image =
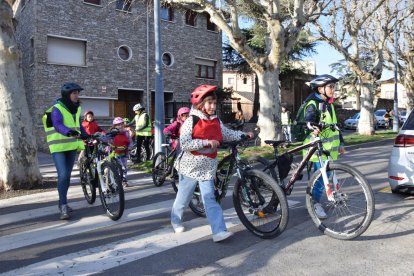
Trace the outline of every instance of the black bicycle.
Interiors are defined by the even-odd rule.
[[[316,136],[312,141],[297,147],[279,155],[278,147],[286,142],[269,140],[265,141],[266,144],[273,146],[275,161],[269,162],[268,160],[258,156],[250,158],[250,161],[257,162],[262,165],[262,170],[272,176],[284,191],[286,195],[290,195],[293,189],[294,184],[297,180],[302,178],[302,171],[307,165],[312,155],[317,154],[321,168],[313,173],[308,182],[306,192],[306,201],[307,209],[315,225],[325,234],[334,238],[344,240],[352,239],[359,236],[367,230],[374,216],[375,205],[373,193],[371,188],[363,174],[353,167],[342,163],[332,162],[329,151],[323,150],[323,137]],[[315,211],[314,205],[315,203],[313,195],[315,186],[320,185],[323,183],[324,191],[319,202],[327,214],[327,218],[319,218]],[[288,176],[295,153],[299,153],[307,148],[309,150],[294,172],[286,185],[284,183],[284,179]],[[319,128],[321,130],[328,128],[338,131],[337,125],[325,125],[311,124],[311,126]],[[323,156],[327,156],[327,160],[323,160]]]
[[[215,182],[215,192],[216,200],[220,203],[222,199],[226,196],[231,176],[236,172],[237,179],[233,189],[233,203],[238,216],[245,227],[255,235],[261,238],[269,239],[278,236],[286,227],[288,219],[288,207],[286,198],[282,190],[273,179],[261,171],[253,169],[248,163],[241,160],[237,146],[246,142],[246,138],[242,137],[239,141],[227,142],[222,143],[221,147],[230,149],[230,154],[226,156],[219,162]],[[196,189],[192,200],[193,204],[198,210],[197,214],[205,216],[204,206],[200,192]]]
[[[96,199],[96,188],[98,188],[101,202],[104,209],[109,217],[113,220],[118,220],[123,215],[125,202],[124,195],[124,191],[122,185],[122,168],[112,153],[108,154],[107,147],[110,145],[105,141],[119,133],[117,131],[113,131],[105,135],[99,134],[91,135],[86,141],[89,146],[85,146],[85,154],[80,161],[80,176],[82,189],[86,200],[89,204],[93,204]]]

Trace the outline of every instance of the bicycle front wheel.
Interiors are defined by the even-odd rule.
[[[86,200],[89,204],[93,204],[95,202],[96,198],[96,190],[95,181],[92,176],[91,169],[87,164],[87,159],[88,158],[84,157],[79,161],[80,167],[80,174],[81,186]]]
[[[168,161],[166,156],[164,152],[159,152],[154,156],[153,160],[152,169],[152,177],[154,185],[158,187],[163,185],[168,172]]]
[[[274,238],[282,233],[287,226],[288,216],[288,206],[286,197],[283,191],[271,177],[262,171],[256,170],[247,171],[244,179],[238,179],[235,184],[233,192],[233,201],[235,209],[240,220],[247,229],[255,235],[261,238],[266,239]]]
[[[331,185],[336,184],[337,191],[334,194],[334,201],[329,201],[324,191],[320,199],[316,199],[319,190],[324,189],[320,170],[316,171],[312,176],[308,184],[306,196],[306,202],[308,211],[313,221],[320,230],[325,234],[331,237],[342,240],[348,240],[359,236],[367,230],[373,218],[375,207],[373,192],[366,179],[359,171],[349,165],[338,163],[329,163],[327,169],[328,180]],[[326,218],[319,218],[315,211],[315,204],[317,201],[321,204],[326,214]]]
[[[122,177],[120,173],[121,169],[119,164],[114,161],[104,161],[101,166],[101,176],[105,184],[105,189],[102,189],[101,185],[98,185],[99,187],[100,198],[103,206],[108,216],[114,221],[119,219],[123,215],[125,202],[124,196],[124,192],[122,184]]]

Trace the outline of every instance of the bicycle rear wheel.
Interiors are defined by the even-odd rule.
[[[164,152],[159,152],[154,156],[152,166],[152,177],[154,185],[158,187],[163,185],[166,177],[168,173],[168,161],[166,156]]]
[[[197,185],[193,194],[193,196],[189,204],[190,209],[197,215],[201,217],[206,217],[206,215],[204,205],[202,199],[201,192],[198,185]]]
[[[125,202],[124,196],[124,192],[122,184],[122,177],[120,173],[121,169],[119,164],[114,160],[112,161],[104,161],[101,166],[101,176],[105,184],[105,188],[103,191],[101,185],[98,185],[99,189],[100,197],[102,205],[106,212],[109,217],[114,221],[119,219],[123,215]]]
[[[274,168],[269,168],[270,162],[266,159],[260,156],[252,156],[247,159],[250,165],[254,166],[252,167],[254,168],[264,172],[270,176],[277,182],[278,182],[279,177],[278,177]]]
[[[233,192],[233,201],[235,209],[240,220],[247,229],[255,235],[261,238],[266,239],[274,238],[283,232],[287,225],[288,217],[288,206],[286,196],[282,190],[270,176],[261,171],[252,169],[246,172],[245,179],[238,179],[235,184]]]
[[[375,207],[373,192],[366,179],[359,171],[349,165],[338,163],[329,163],[327,170],[329,183],[335,183],[335,177],[337,180],[336,184],[339,189],[335,195],[335,202],[329,201],[325,192],[322,193],[322,197],[319,201],[322,205],[327,215],[327,219],[320,219],[316,214],[314,208],[314,199],[312,194],[315,186],[321,177],[321,171],[319,170],[314,173],[308,183],[306,198],[307,209],[313,221],[320,230],[325,234],[331,237],[342,240],[348,240],[359,236],[367,230],[373,218]]]
[[[91,169],[88,165],[87,158],[83,156],[79,162],[80,166],[80,174],[81,186],[86,200],[89,204],[93,204],[95,202],[96,198],[96,190],[95,181],[92,176]]]

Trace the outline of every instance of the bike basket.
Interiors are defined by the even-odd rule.
[[[288,175],[291,168],[291,165],[293,161],[293,155],[288,153],[284,153],[286,154],[281,155],[278,160],[279,160],[278,164],[279,176],[280,180],[281,180],[285,179]]]

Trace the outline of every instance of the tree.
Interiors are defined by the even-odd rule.
[[[29,188],[42,183],[40,172],[38,167],[37,152],[35,141],[33,134],[31,116],[29,115],[27,102],[25,92],[22,71],[20,67],[20,55],[16,43],[14,35],[14,28],[12,22],[12,14],[11,1],[0,0],[0,99],[0,109],[2,113],[0,121],[0,131],[1,135],[0,144],[0,189],[11,190],[25,188]]]
[[[399,37],[397,46],[398,68],[398,74],[402,83],[406,90],[407,98],[407,105],[406,107],[408,111],[412,110],[414,107],[414,35],[412,29],[414,22],[414,15],[412,14],[405,19],[400,21],[397,25],[397,32]],[[390,42],[386,52],[387,56],[387,61],[395,66],[395,39],[392,34],[389,38]]]
[[[212,22],[228,37],[230,45],[245,59],[257,76],[259,85],[260,101],[260,107],[258,125],[261,129],[260,136],[262,140],[274,138],[281,135],[279,91],[279,75],[282,62],[297,40],[299,34],[307,22],[315,20],[325,8],[329,0],[318,1],[302,0],[265,0],[261,1],[241,0],[237,1],[229,0],[165,0],[170,4],[184,8],[188,8],[200,13],[205,12],[209,14]],[[256,51],[250,46],[247,38],[240,26],[240,22],[247,17],[262,27],[266,36],[262,53]]]
[[[384,49],[386,46],[386,42],[393,28],[399,14],[398,3],[392,0],[367,1],[351,0],[333,0],[331,4],[328,8],[328,15],[319,18],[315,25],[319,39],[324,40],[344,56],[348,66],[353,73],[359,78],[361,95],[361,113],[358,128],[361,135],[372,135],[374,131],[373,108],[376,81],[380,79],[384,65]],[[407,12],[411,11],[407,8]]]

